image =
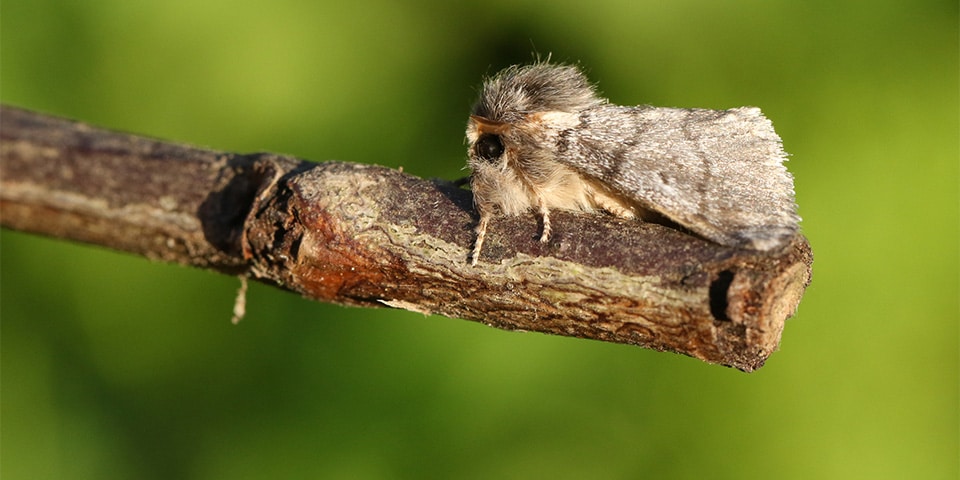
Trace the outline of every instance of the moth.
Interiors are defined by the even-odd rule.
[[[541,242],[547,242],[551,234],[550,210],[560,209],[590,212],[605,211],[617,217],[647,219],[664,218],[708,240],[724,245],[764,251],[780,247],[799,231],[792,178],[783,163],[786,155],[770,121],[755,106],[721,110],[618,106],[599,96],[584,74],[575,66],[539,62],[524,66],[511,66],[486,80],[469,118],[466,130],[471,189],[479,216],[471,263],[477,264],[490,221],[496,214],[514,216],[533,210],[542,218]]]

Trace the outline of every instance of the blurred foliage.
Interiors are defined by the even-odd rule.
[[[108,127],[232,151],[273,151],[318,160],[335,159],[383,164],[431,178],[463,176],[465,116],[483,76],[538,54],[581,64],[614,103],[701,107],[762,106],[785,140],[803,222],[816,254],[814,282],[766,367],[750,375],[683,357],[591,341],[499,331],[469,322],[389,310],[349,309],[309,302],[264,286],[252,285],[247,318],[237,327],[229,323],[236,279],[8,231],[0,233],[0,318],[2,322],[2,478],[698,478],[957,478],[958,452],[958,16],[956,1],[520,1],[194,2],[4,0],[0,17],[0,101]]]

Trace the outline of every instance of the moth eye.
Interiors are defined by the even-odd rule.
[[[490,134],[486,134],[481,136],[476,142],[474,148],[476,155],[480,158],[491,162],[496,160],[504,153],[504,146],[499,136]]]

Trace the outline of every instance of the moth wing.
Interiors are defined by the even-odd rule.
[[[722,111],[698,109],[602,106],[581,113],[581,127],[567,132],[561,149],[560,161],[593,178],[621,197],[644,208],[655,211],[686,228],[706,238],[725,245],[767,250],[778,248],[797,233],[798,225],[792,177],[783,164],[786,155],[770,121],[756,107],[745,107]]]

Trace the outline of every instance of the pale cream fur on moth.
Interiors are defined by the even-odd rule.
[[[467,124],[468,165],[472,170],[470,185],[480,217],[471,263],[478,262],[490,220],[495,214],[518,215],[534,208],[542,218],[541,243],[549,240],[552,228],[548,212],[556,208],[591,212],[601,210],[626,218],[660,215],[702,237],[724,245],[768,251],[782,246],[799,231],[792,178],[783,164],[786,156],[770,121],[755,106],[718,110],[617,106],[600,97],[578,67],[541,62],[526,66],[512,66],[486,80]]]

